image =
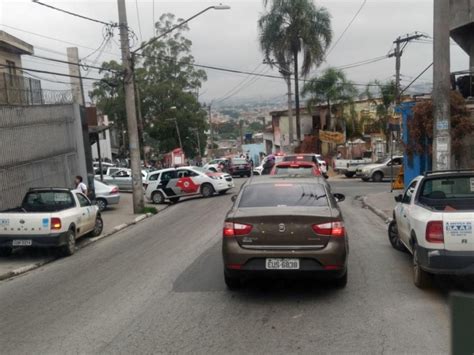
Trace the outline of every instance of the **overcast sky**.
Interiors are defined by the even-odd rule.
[[[277,74],[261,63],[263,58],[258,45],[257,20],[264,10],[261,0],[228,0],[223,3],[231,6],[231,10],[210,11],[191,21],[188,36],[193,42],[192,50],[197,63],[260,73]],[[350,28],[330,54],[320,69],[329,66],[341,66],[385,55],[392,47],[393,40],[398,36],[417,31],[432,35],[433,0],[369,0]],[[103,25],[91,22],[49,9],[34,3],[30,0],[0,0],[0,28],[34,45],[36,54],[51,57],[65,59],[66,47],[75,45],[79,47],[80,58],[88,56],[103,40]],[[287,90],[283,80],[263,78],[252,80],[245,75],[234,74],[207,70],[208,80],[202,87],[200,100],[208,102],[221,99],[232,94],[232,98],[260,97],[264,98],[283,97]],[[210,1],[197,1],[127,0],[127,11],[129,24],[140,39],[147,40],[153,35],[153,18],[158,19],[161,14],[170,12],[181,18],[187,18],[208,6],[219,3]],[[41,0],[46,3],[88,16],[106,21],[117,21],[117,0]],[[423,43],[412,43],[407,47],[402,59],[402,86],[423,70],[432,60],[432,45]],[[328,0],[314,2],[319,6],[327,7],[331,15],[334,39],[338,38],[361,5],[362,0]],[[375,79],[387,80],[393,77],[395,65],[394,57],[380,62],[345,70],[350,79],[359,84],[363,84]],[[66,65],[45,62],[39,58],[24,58],[23,67],[67,73]],[[117,34],[114,39],[103,52],[92,54],[87,60],[99,63],[106,60],[120,59]],[[451,45],[451,71],[468,69],[468,57],[459,47]],[[68,85],[44,81],[43,87],[53,89],[66,89]],[[429,70],[419,81],[428,83],[432,82],[432,74]],[[39,77],[68,82],[68,78],[54,77],[37,73]],[[96,78],[98,73],[92,70],[82,75]],[[91,81],[85,80],[86,90],[90,89]],[[71,42],[67,44],[53,39]]]

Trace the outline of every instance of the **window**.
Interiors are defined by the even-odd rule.
[[[150,181],[157,181],[160,174],[158,173],[156,174],[151,174],[148,179]]]
[[[434,176],[426,179],[421,187],[419,202],[427,206],[437,210],[444,210],[448,208],[449,211],[458,210],[474,210],[474,175],[465,175],[463,176],[440,176],[438,177]]]
[[[288,174],[303,175],[313,175],[313,167],[311,166],[298,166],[294,167],[288,166],[284,166],[286,167],[276,167],[275,172],[276,175],[284,175]]]
[[[16,76],[16,66],[15,62],[7,60],[6,61],[8,73],[10,76],[10,81],[12,81],[14,80],[13,76]]]
[[[186,177],[195,177],[199,175],[193,171],[189,170],[181,170],[179,171],[178,172],[178,176],[179,178]]]
[[[417,181],[414,181],[408,188],[405,193],[402,200],[402,203],[406,204],[410,204],[412,197],[413,194],[417,184]]]
[[[397,166],[402,165],[403,161],[403,159],[401,158],[394,158],[391,163],[388,164],[390,165]]]
[[[167,171],[162,173],[161,176],[161,180],[162,182],[166,182],[177,178],[177,173],[174,169],[173,171]]]
[[[114,175],[117,177],[130,177],[130,175],[127,171],[123,170],[118,172]]]
[[[75,206],[73,198],[70,192],[56,191],[36,191],[34,192],[30,192],[26,195],[24,200],[21,206],[28,212],[52,212],[59,211],[71,208]]]
[[[77,193],[76,195],[79,201],[80,206],[83,207],[87,207],[91,205],[90,201],[82,194],[81,193]]]
[[[272,183],[252,185],[246,187],[243,191],[239,206],[240,208],[261,207],[319,207],[328,206],[328,199],[325,188],[320,184],[305,184],[290,182],[292,183]]]

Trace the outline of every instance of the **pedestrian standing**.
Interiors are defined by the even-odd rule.
[[[86,184],[83,181],[83,180],[82,176],[79,176],[79,175],[75,177],[75,187],[74,191],[80,192],[86,196],[88,191]]]

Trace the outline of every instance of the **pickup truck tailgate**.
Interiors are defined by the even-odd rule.
[[[444,237],[445,249],[452,251],[474,251],[474,236],[473,232],[474,218],[474,213],[470,212],[458,212],[454,213],[444,213],[443,215]]]
[[[50,233],[50,215],[46,213],[0,213],[0,237],[3,235],[27,235],[31,234],[38,235]]]

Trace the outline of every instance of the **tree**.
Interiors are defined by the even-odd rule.
[[[188,30],[187,26],[182,26],[171,33],[145,47],[142,53],[136,57],[135,68],[136,85],[140,93],[140,106],[144,122],[145,142],[150,143],[155,142],[156,148],[161,152],[167,152],[179,146],[175,123],[173,119],[177,120],[181,136],[190,138],[183,140],[183,147],[186,155],[192,157],[196,155],[197,141],[195,130],[197,129],[201,142],[206,142],[207,138],[204,132],[208,128],[207,114],[198,101],[196,93],[207,78],[205,71],[194,69],[194,58],[191,53],[192,42],[182,34]],[[94,89],[91,94],[98,107],[105,113],[109,115],[116,110],[121,112],[125,118],[123,99],[123,85],[120,80],[116,89],[107,89],[102,82],[94,83]],[[182,21],[171,14],[163,14],[155,26],[157,36]],[[203,155],[206,144],[201,144],[201,151],[198,155]],[[112,62],[102,64],[104,68],[109,66]]]
[[[391,116],[390,113],[390,107],[395,103],[396,95],[396,84],[393,80],[383,83],[379,81],[375,80],[373,83],[369,83],[366,88],[365,94],[370,102],[376,105],[376,110],[377,122],[386,139],[387,150],[388,150],[390,137],[389,122]],[[371,88],[375,86],[377,95],[376,93],[375,97],[371,89]]]
[[[312,107],[322,103],[327,104],[328,108],[329,127],[332,131],[336,129],[336,120],[334,120],[332,114],[333,108],[336,109],[339,115],[338,119],[345,127],[344,112],[344,106],[348,103],[352,103],[355,96],[357,96],[358,92],[354,84],[349,80],[347,78],[344,72],[335,68],[327,68],[320,77],[316,77],[307,82],[303,88],[302,94],[309,97],[307,104],[307,106],[310,111]],[[355,120],[352,118],[352,128],[355,132]]]
[[[299,111],[299,56],[302,52],[301,74],[306,77],[313,66],[319,66],[325,58],[325,53],[331,42],[332,38],[330,15],[325,8],[318,8],[309,0],[264,0],[264,5],[269,10],[259,19],[260,43],[266,58],[271,61],[273,55],[281,68],[285,80],[289,80],[290,67],[288,63],[292,62],[294,73],[297,135],[298,140],[301,141],[301,131]]]

